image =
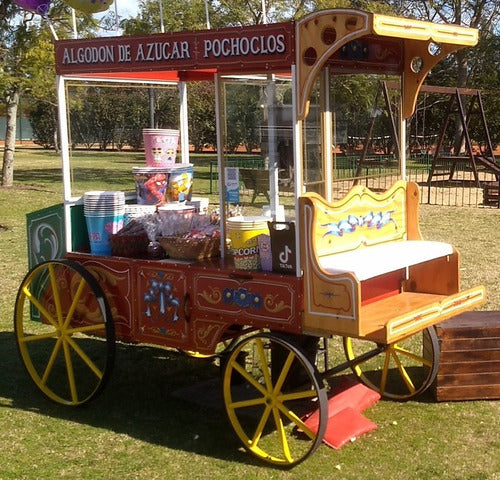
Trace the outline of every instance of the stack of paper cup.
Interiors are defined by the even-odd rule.
[[[91,191],[84,194],[84,213],[86,221],[91,250],[91,254],[111,256],[111,244],[108,235],[116,233],[123,227],[123,223],[125,208],[125,196],[124,192],[118,191]]]

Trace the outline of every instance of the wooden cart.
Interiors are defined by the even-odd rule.
[[[265,462],[289,467],[303,460],[321,444],[328,417],[326,377],[350,368],[359,380],[389,399],[404,400],[423,392],[436,377],[439,346],[433,324],[484,303],[485,293],[481,286],[462,292],[459,285],[459,254],[452,245],[422,240],[418,224],[418,186],[404,181],[405,135],[400,136],[401,181],[383,193],[357,185],[340,200],[332,200],[332,114],[329,104],[329,77],[336,74],[378,74],[399,76],[401,83],[400,132],[413,111],[418,91],[431,67],[451,52],[477,43],[477,30],[448,25],[440,25],[352,10],[329,10],[313,13],[296,22],[148,36],[56,41],[56,56],[64,184],[63,254],[58,254],[57,235],[45,237],[51,253],[30,262],[32,267],[20,286],[15,308],[15,333],[23,363],[36,386],[53,401],[74,406],[88,402],[104,387],[112,369],[116,340],[138,342],[179,349],[198,356],[220,355],[224,400],[229,420],[245,448]],[[178,85],[181,96],[181,155],[188,162],[189,142],[186,132],[186,81],[215,80],[218,130],[219,191],[223,192],[225,169],[225,107],[228,100],[223,86],[235,79],[262,83],[269,102],[278,81],[288,82],[291,99],[288,141],[292,142],[296,239],[287,247],[297,258],[291,273],[237,270],[225,241],[221,242],[221,258],[191,261],[165,259],[155,260],[93,255],[76,251],[74,223],[81,220],[82,197],[72,194],[66,94],[68,83],[113,82]],[[272,118],[275,102],[271,99],[267,129],[270,210],[276,213],[280,200],[276,137]],[[316,359],[319,341],[335,335],[343,337],[346,362],[319,370]],[[319,142],[311,146],[308,118],[312,96],[319,98],[314,107]],[[220,195],[222,239],[226,237],[225,195]],[[304,419],[315,410],[320,418],[316,428],[306,424]],[[39,244],[40,228],[30,227],[30,242]]]

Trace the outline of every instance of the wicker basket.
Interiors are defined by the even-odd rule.
[[[174,259],[193,260],[200,260],[208,258],[220,256],[220,238],[216,237],[207,237],[202,239],[192,238],[187,238],[180,236],[167,236],[165,237],[159,237],[158,240],[161,245],[170,258]]]

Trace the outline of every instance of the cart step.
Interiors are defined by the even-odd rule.
[[[354,439],[377,428],[376,424],[371,421],[362,415],[363,411],[373,405],[381,398],[380,394],[362,384],[347,376],[343,376],[329,398],[328,417],[328,424],[324,435],[323,442],[331,448],[338,449]],[[314,431],[317,431],[318,421],[318,412],[314,412],[305,421],[306,425]]]

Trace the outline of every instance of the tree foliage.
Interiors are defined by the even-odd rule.
[[[429,84],[480,88],[483,92],[483,99],[491,135],[495,144],[500,142],[499,70],[500,66],[498,21],[500,13],[500,0],[443,0],[439,2],[387,0],[383,1],[361,0],[229,0],[162,0],[163,23],[160,14],[160,3],[156,0],[140,0],[138,17],[120,21],[120,27],[125,35],[157,33],[163,28],[165,32],[206,29],[208,22],[211,28],[248,25],[297,19],[312,11],[327,8],[353,8],[387,14],[394,14],[437,22],[458,24],[480,28],[480,44],[475,48],[461,50],[438,64],[431,72],[427,80]],[[15,131],[15,108],[20,97],[29,112],[38,142],[47,148],[57,146],[56,98],[52,35],[46,23],[36,15],[21,12],[12,0],[2,0],[0,7],[0,100],[6,113],[14,118],[8,125]],[[168,90],[110,89],[85,87],[71,102],[73,141],[83,145],[101,148],[131,146],[138,149],[142,141],[141,129],[147,127],[176,128],[178,120],[178,102],[176,93]],[[337,77],[331,84],[338,115],[348,127],[350,136],[361,135],[368,127],[376,89],[376,78]],[[214,87],[211,83],[197,82],[189,85],[188,92],[190,140],[196,150],[215,145]],[[258,106],[257,90],[239,94],[233,89],[233,99],[240,105],[229,113],[229,131],[233,148],[243,145],[250,150],[258,141],[258,126],[263,118]],[[417,113],[409,124],[415,138],[438,132],[447,102],[438,96],[422,95],[418,98]],[[50,11],[51,22],[60,39],[73,35],[72,17],[66,4],[61,0],[55,0]],[[80,37],[96,35],[98,24],[93,16],[77,14],[77,29]],[[13,146],[4,148],[4,179],[12,174]],[[111,8],[99,25],[112,30],[117,25]],[[387,129],[385,113],[377,128]],[[153,106],[153,125],[149,107]]]

